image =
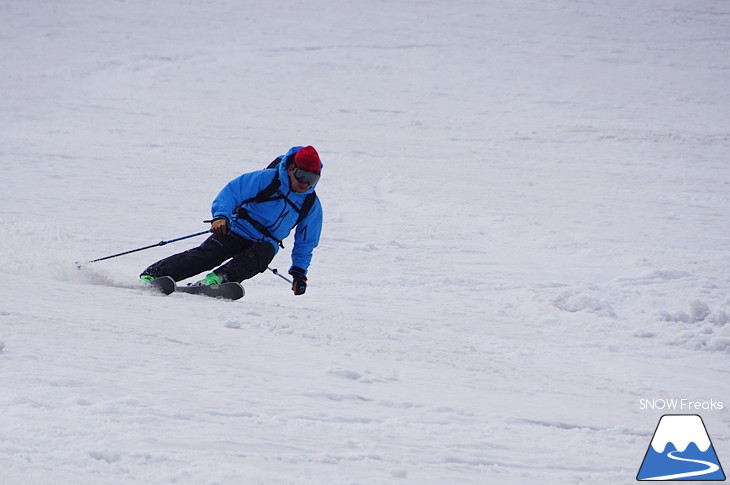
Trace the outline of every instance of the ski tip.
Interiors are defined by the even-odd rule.
[[[168,276],[165,276],[156,278],[150,282],[151,286],[158,289],[162,294],[168,295],[172,293],[176,290],[176,285],[175,281],[172,277]]]

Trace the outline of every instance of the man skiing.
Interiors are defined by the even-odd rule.
[[[295,146],[279,157],[266,169],[244,174],[229,182],[212,202],[211,236],[198,247],[166,258],[149,266],[139,277],[149,282],[167,275],[177,282],[220,266],[195,284],[213,286],[228,282],[240,282],[265,271],[288,235],[296,227],[293,250],[291,255],[292,265],[288,272],[293,278],[292,289],[295,295],[305,294],[307,284],[307,273],[314,248],[318,245],[322,226],[322,209],[314,189],[320,177],[322,166],[318,153],[313,146]]]

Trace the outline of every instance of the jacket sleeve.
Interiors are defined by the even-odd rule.
[[[304,270],[306,274],[312,258],[312,253],[319,243],[322,227],[322,208],[318,198],[310,212],[300,223],[296,228],[294,243],[291,256],[292,260],[292,268],[296,267]]]
[[[256,196],[261,189],[259,188],[262,178],[261,171],[243,174],[226,184],[214,200],[212,204],[211,212],[214,219],[225,219],[230,225],[234,217],[234,212],[243,201]]]

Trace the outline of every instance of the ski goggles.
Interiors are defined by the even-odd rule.
[[[320,178],[320,174],[315,173],[307,171],[297,167],[295,167],[293,171],[294,178],[300,183],[305,184],[312,186],[318,182]]]

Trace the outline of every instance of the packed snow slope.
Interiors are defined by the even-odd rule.
[[[2,484],[508,484],[633,483],[660,416],[668,412],[701,414],[722,464],[730,463],[730,82],[730,4],[723,0],[405,1],[197,1],[5,0],[0,2],[0,478]],[[75,264],[204,230],[211,201],[228,179],[263,166],[295,144],[316,146],[326,166],[318,190],[325,212],[323,239],[314,256],[307,294],[295,298],[285,282],[268,272],[246,282],[246,298],[227,302],[181,294],[158,296],[136,285],[138,273],[153,261],[201,243],[200,237],[92,264]],[[656,399],[686,399],[700,408],[646,409]],[[288,270],[291,239],[271,266]]]

